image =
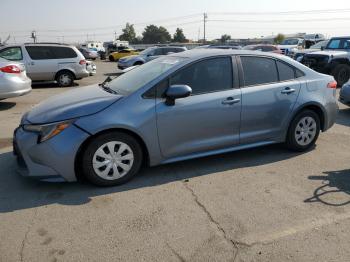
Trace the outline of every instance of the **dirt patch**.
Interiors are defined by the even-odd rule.
[[[12,145],[12,138],[0,138],[0,149],[8,147],[11,147]]]

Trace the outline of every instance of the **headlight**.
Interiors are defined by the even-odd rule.
[[[33,124],[23,125],[23,128],[25,131],[38,133],[39,135],[39,141],[40,143],[45,141],[59,134],[64,130],[70,126],[74,121],[75,120],[67,120],[69,121],[65,121],[48,124],[42,125],[37,125]]]

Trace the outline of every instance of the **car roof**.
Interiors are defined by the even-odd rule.
[[[171,56],[184,57],[188,58],[193,59],[203,58],[212,56],[233,55],[258,55],[263,56],[276,57],[280,58],[284,56],[282,56],[277,54],[247,50],[237,49],[194,49],[186,51],[180,53],[169,55]]]

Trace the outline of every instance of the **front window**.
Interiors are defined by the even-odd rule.
[[[282,43],[282,45],[298,45],[299,41],[298,39],[285,39]]]
[[[320,41],[322,42],[318,42],[317,44],[311,46],[310,49],[321,49],[321,48],[326,46],[327,42],[328,41]]]
[[[141,88],[164,73],[168,71],[175,66],[184,60],[186,58],[174,57],[162,57],[145,64],[134,69],[122,75],[117,78],[106,84],[107,87],[113,89],[114,91],[123,95],[127,95],[132,93]]]
[[[22,52],[20,47],[7,47],[9,48],[5,48],[1,50],[0,51],[0,57],[11,61],[21,61],[23,59]]]
[[[233,88],[233,78],[231,58],[229,57],[222,57],[218,58],[214,58],[198,62],[187,67],[181,70],[171,77],[170,84],[173,85],[187,85],[192,88],[192,94],[194,95],[226,90],[229,90]]]

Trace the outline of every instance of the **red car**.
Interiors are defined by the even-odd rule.
[[[274,45],[264,44],[258,44],[256,45],[248,45],[243,48],[245,50],[253,50],[265,52],[269,52],[273,53],[282,54],[282,52],[278,47]]]

